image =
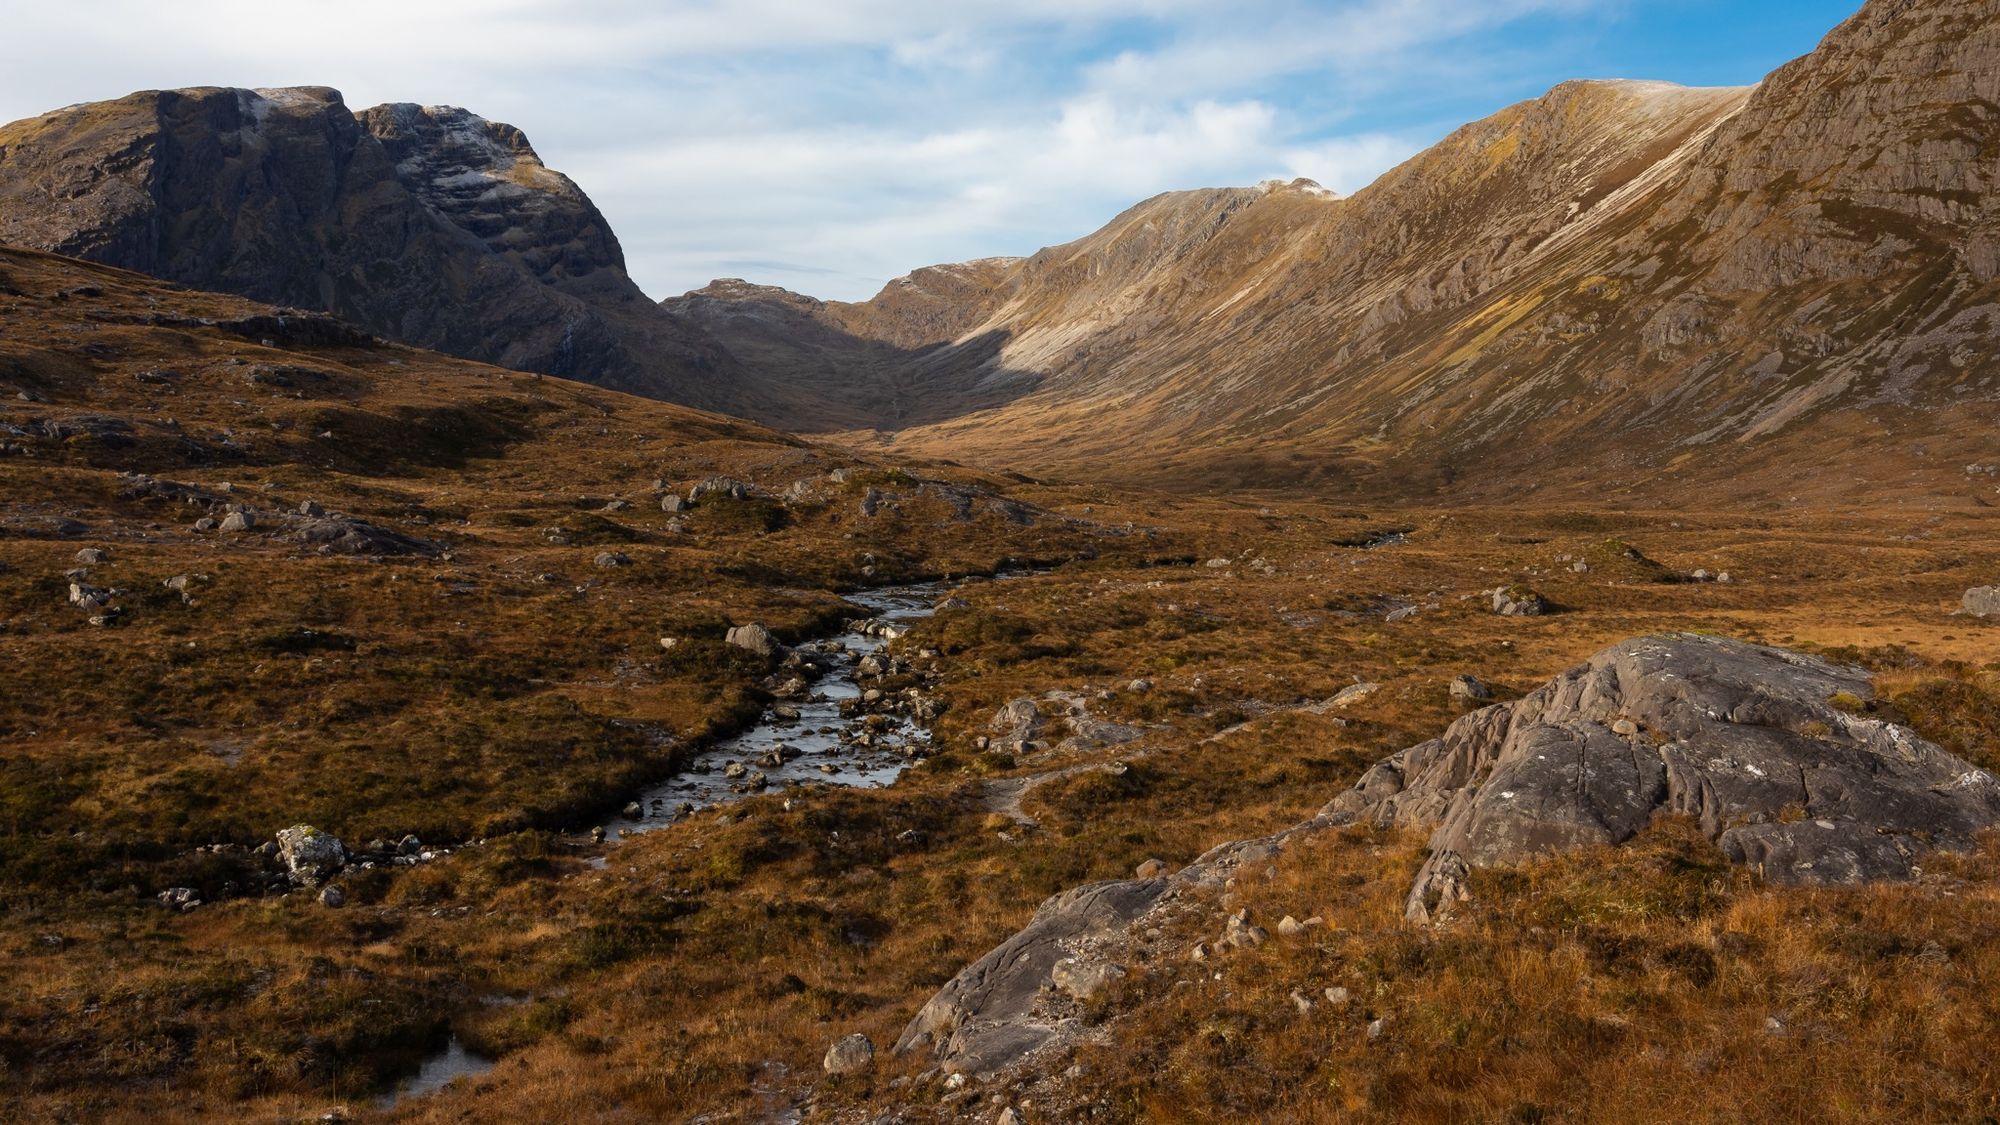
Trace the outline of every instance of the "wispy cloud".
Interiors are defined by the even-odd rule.
[[[1515,32],[1600,26],[1604,14],[1653,0],[1203,0],[429,0],[289,0],[100,0],[87,6],[0,0],[11,64],[0,76],[0,114],[9,119],[141,88],[195,85],[333,84],[358,107],[389,100],[456,104],[523,127],[548,162],[577,178],[615,225],[640,284],[660,296],[733,272],[838,298],[863,296],[888,277],[934,261],[1027,251],[1084,234],[1138,199],[1166,190],[1305,175],[1350,192],[1463,119],[1539,83]]]

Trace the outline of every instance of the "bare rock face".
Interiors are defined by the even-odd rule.
[[[1774,882],[1836,884],[1908,879],[1932,848],[1969,848],[1976,832],[2000,822],[2000,781],[1902,728],[1853,711],[1873,694],[1866,676],[1790,652],[1709,637],[1678,635],[1629,640],[1514,703],[1479,711],[1454,723],[1442,738],[1403,751],[1378,765],[1323,811],[1331,818],[1434,829],[1430,852],[1405,905],[1409,918],[1424,921],[1462,896],[1468,869],[1579,847],[1622,844],[1662,812],[1693,814],[1726,854]]]
[[[1151,880],[1091,884],[1059,895],[1043,905],[1027,928],[964,971],[928,1002],[897,1040],[897,1053],[928,1046],[950,1071],[977,1073],[999,1069],[1048,1044],[1059,1035],[1059,1021],[1040,1009],[1046,986],[1054,987],[1059,966],[1064,982],[1089,982],[1092,993],[1115,975],[1113,969],[1078,954],[1094,939],[1118,934],[1155,904],[1168,888],[1167,880]]]
[[[984,1074],[1016,1067],[1079,1032],[1064,1004],[1114,981],[1141,933],[1191,911],[1215,912],[1214,899],[1240,872],[1265,869],[1298,842],[1361,820],[1432,830],[1429,858],[1408,894],[1406,916],[1423,923],[1464,898],[1469,871],[1571,849],[1624,843],[1662,812],[1693,815],[1727,855],[1776,883],[1839,884],[1910,879],[1930,850],[1970,848],[1977,832],[2000,824],[2000,781],[1903,728],[1865,715],[1872,688],[1865,674],[1788,651],[1709,637],[1673,634],[1622,642],[1521,699],[1464,716],[1439,737],[1381,762],[1313,819],[1272,836],[1222,845],[1168,877],[1087,885],[1049,899],[1025,929],[960,973],[926,1004],[900,1037],[895,1050],[930,1049],[946,1069]],[[1191,957],[1248,956],[1268,936],[1241,913],[1229,916],[1223,941],[1193,947]]]
[[[701,334],[663,314],[627,277],[618,241],[588,198],[567,178],[544,166],[518,130],[455,108],[388,105],[354,114],[332,88],[260,90],[209,88],[144,92],[0,126],[0,241],[103,262],[189,285],[332,314],[388,338],[519,369],[564,376],[718,408],[729,407],[728,358]]]

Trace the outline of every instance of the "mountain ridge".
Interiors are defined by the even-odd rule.
[[[1091,236],[1029,256],[966,303],[983,316],[969,330],[1007,343],[983,363],[1037,376],[1034,392],[930,426],[877,425],[847,436],[889,448],[1066,473],[1204,486],[1299,486],[1497,494],[1542,486],[1586,490],[1594,479],[1643,478],[1688,488],[1756,465],[1765,500],[1847,467],[1813,432],[1898,434],[1953,447],[1994,414],[1995,198],[1983,154],[2000,150],[1991,75],[2000,35],[1977,3],[1922,5],[1875,0],[1808,54],[1753,87],[1705,89],[1632,81],[1575,81],[1466,126],[1343,202],[1320,202],[1234,189],[1164,195],[1137,205]],[[864,338],[898,322],[879,298],[839,317]],[[928,370],[955,369],[949,340],[930,340],[923,351]],[[1861,473],[1860,488],[1884,488],[1892,473]]]

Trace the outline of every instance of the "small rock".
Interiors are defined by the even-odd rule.
[[[626,554],[615,552],[604,552],[596,555],[593,561],[596,567],[602,569],[613,569],[630,565],[632,560]]]
[[[1962,598],[1962,612],[1972,616],[1982,618],[2000,616],[2000,586],[1987,586],[1967,590]]]
[[[306,500],[300,504],[296,511],[298,515],[309,518],[323,518],[326,514],[326,509],[316,501]]]
[[[1141,694],[1152,691],[1155,685],[1149,679],[1139,678],[1131,681],[1128,685],[1128,690],[1136,694]]]
[[[774,656],[781,647],[771,632],[759,622],[731,628],[726,635],[726,643],[764,656]]]
[[[256,525],[256,520],[254,515],[247,511],[236,511],[228,514],[219,525],[219,529],[224,532],[237,533],[251,531]]]
[[[1373,1043],[1380,1041],[1386,1033],[1386,1018],[1376,1018],[1367,1025],[1366,1034],[1366,1042]]]
[[[1156,858],[1151,858],[1139,864],[1135,870],[1135,877],[1142,880],[1156,879],[1166,875],[1167,867],[1165,862]]]
[[[157,897],[160,902],[169,908],[185,912],[195,909],[203,904],[199,890],[187,887],[174,887],[159,893]]]
[[[1310,1014],[1314,1009],[1315,1005],[1313,1001],[1300,990],[1294,989],[1289,995],[1297,1011],[1301,1014]]]
[[[1350,995],[1347,988],[1337,986],[1324,989],[1324,996],[1329,1004],[1335,1006],[1344,1006],[1350,1002]]]
[[[1127,975],[1123,967],[1115,964],[1085,961],[1074,958],[1066,958],[1056,962],[1051,971],[1051,980],[1057,988],[1079,1001],[1087,1001]]]
[[[344,906],[346,902],[346,897],[343,890],[338,885],[326,885],[319,894],[318,901],[324,906],[337,909]]]
[[[1492,700],[1492,691],[1488,686],[1478,679],[1470,675],[1460,675],[1453,679],[1449,686],[1450,697],[1455,704],[1467,705]]]
[[[1611,724],[1611,730],[1616,734],[1623,737],[1633,737],[1639,733],[1639,727],[1632,720],[1620,718]]]
[[[854,1074],[864,1072],[872,1068],[876,1049],[865,1034],[855,1033],[840,1038],[828,1048],[823,1059],[823,1068],[826,1073],[837,1076]]]
[[[78,565],[87,566],[102,565],[108,561],[108,552],[98,548],[85,548],[78,551],[74,557]]]
[[[1381,684],[1362,682],[1350,686],[1337,693],[1330,702],[1333,707],[1346,708],[1364,701],[1381,689]]]
[[[1492,612],[1504,616],[1541,616],[1548,612],[1548,604],[1541,594],[1524,586],[1517,585],[1493,590],[1492,595]]]

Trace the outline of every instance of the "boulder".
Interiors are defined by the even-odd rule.
[[[1055,1041],[1062,1019],[1040,1007],[1045,985],[1052,983],[1057,963],[1074,957],[1095,938],[1114,935],[1154,905],[1168,888],[1165,879],[1092,884],[1059,895],[1044,904],[1027,927],[954,978],[924,1006],[903,1032],[895,1047],[898,1054],[929,1046],[949,1071],[977,1073],[997,1069]]]
[[[1498,588],[1492,592],[1492,612],[1504,616],[1540,616],[1549,612],[1549,605],[1540,593],[1521,585]]]
[[[78,551],[74,557],[76,562],[82,566],[91,566],[105,564],[108,560],[108,552],[98,548],[85,548]]]
[[[2000,586],[1987,586],[1967,590],[1963,596],[1962,609],[1964,613],[1980,618],[2000,617]]]
[[[256,517],[250,512],[246,510],[239,510],[227,514],[218,526],[221,531],[235,533],[248,532],[256,527]]]
[[[347,858],[346,850],[339,839],[308,825],[298,825],[279,831],[275,836],[279,857],[293,883],[303,886],[317,885],[341,869]]]
[[[595,556],[593,563],[598,569],[614,569],[630,565],[631,559],[627,555],[617,552],[602,552]]]
[[[748,498],[752,491],[752,486],[744,482],[726,477],[715,477],[701,481],[691,488],[687,498],[692,503],[699,503],[705,499],[720,498],[740,500]]]
[[[1056,988],[1078,1001],[1087,1001],[1127,975],[1124,966],[1088,959],[1071,957],[1058,960],[1051,969],[1050,979]]]
[[[783,647],[766,627],[758,622],[730,628],[725,638],[727,644],[767,657],[776,655]]]
[[[292,538],[325,554],[356,556],[415,556],[434,557],[442,552],[436,543],[410,536],[350,517],[322,515],[308,518],[293,534]]]
[[[865,1034],[855,1033],[843,1037],[832,1044],[823,1057],[823,1069],[827,1074],[837,1076],[861,1073],[873,1068],[875,1050],[871,1040]]]
[[[1322,811],[1327,818],[1431,829],[1430,855],[1405,900],[1408,918],[1426,921],[1466,895],[1465,879],[1472,867],[1510,863],[1552,852],[1624,842],[1662,813],[1691,814],[1728,857],[1777,883],[1838,884],[1910,879],[1933,848],[1969,849],[1977,832],[2000,823],[2000,781],[1902,727],[1832,704],[1835,698],[1872,698],[1867,674],[1792,652],[1723,639],[1685,634],[1637,639],[1610,648],[1519,701],[1467,715],[1438,738],[1385,759]]]
[[[1002,742],[1031,741],[1044,730],[1046,722],[1033,698],[1022,697],[1012,700],[998,709],[989,724],[989,728],[998,733]]]
[[[1477,678],[1469,675],[1460,675],[1452,680],[1449,686],[1450,699],[1457,705],[1470,705],[1481,703],[1491,700],[1492,692],[1490,688]]]
[[[184,912],[193,910],[204,904],[198,889],[186,887],[174,887],[161,892],[155,897],[167,908]]]
[[[1381,689],[1381,684],[1364,682],[1354,684],[1342,690],[1326,702],[1327,706],[1335,708],[1346,708],[1363,702]]]
[[[661,498],[659,507],[662,511],[668,513],[680,513],[688,510],[690,505],[687,499],[676,494],[669,494]]]

